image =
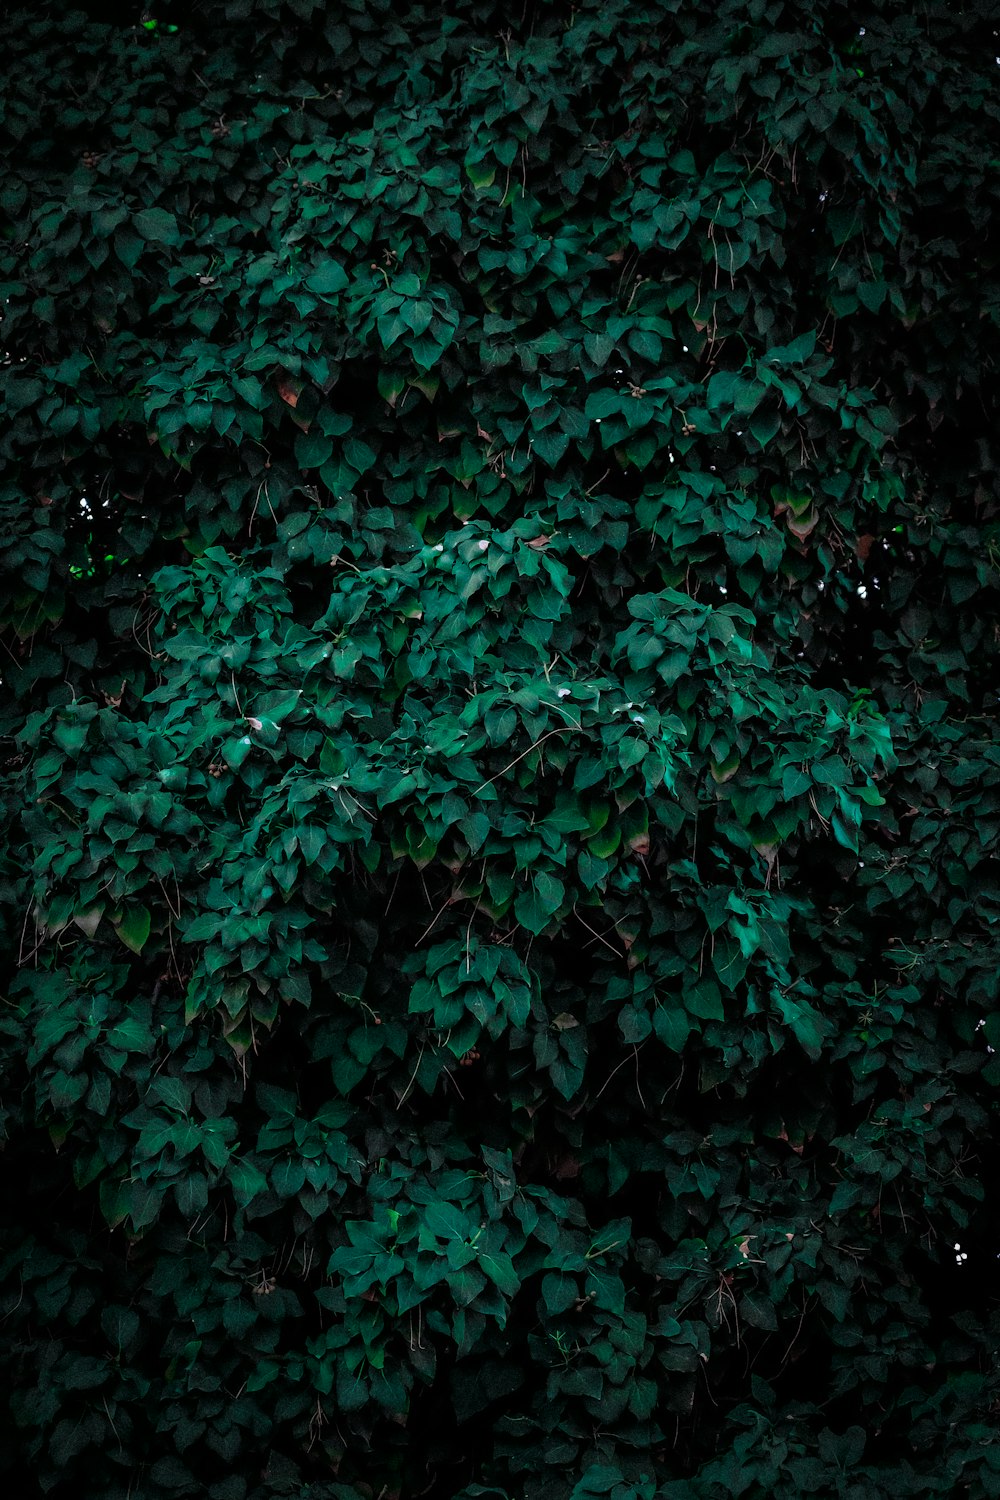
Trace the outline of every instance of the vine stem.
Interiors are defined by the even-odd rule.
[[[557,726],[547,732],[493,776],[479,785],[472,794],[474,796],[498,779],[553,735],[560,733],[567,732],[569,728],[574,726],[567,725],[565,726]]]

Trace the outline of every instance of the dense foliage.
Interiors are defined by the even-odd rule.
[[[1000,1495],[996,1130],[1000,889],[998,283],[1000,37],[962,0],[583,0],[565,3],[216,0],[152,12],[7,10],[0,183],[3,866],[1,1343],[8,1396],[0,1463],[17,1493],[101,1500],[390,1500],[421,1495],[547,1500]]]

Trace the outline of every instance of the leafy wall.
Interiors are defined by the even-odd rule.
[[[827,0],[584,0],[577,5],[214,0],[146,15],[23,7],[5,18],[0,192],[2,624],[3,1205],[0,1337],[10,1388],[0,1461],[20,1493],[103,1500],[388,1500],[421,1495],[531,1500],[1000,1495],[996,1305],[997,921],[1000,893],[997,397],[998,40],[988,6]]]

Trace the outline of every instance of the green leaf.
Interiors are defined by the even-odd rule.
[[[859,299],[864,306],[872,313],[877,313],[888,293],[888,287],[884,281],[859,282],[856,289]]]
[[[474,812],[459,820],[457,826],[468,844],[471,853],[475,854],[481,849],[489,834],[490,828],[490,822],[488,816],[481,812]]]
[[[541,871],[534,878],[535,891],[546,912],[550,914],[558,910],[565,898],[565,888],[561,879],[549,873]]]
[[[237,772],[246,760],[252,748],[252,742],[249,736],[245,735],[238,739],[227,741],[221,750],[222,757],[229,769]]]
[[[267,1191],[267,1181],[263,1174],[252,1162],[244,1159],[230,1159],[228,1167],[228,1176],[237,1204],[241,1207],[246,1207],[257,1197]]]
[[[328,462],[334,451],[333,439],[320,431],[313,430],[309,432],[297,434],[295,441],[295,455],[297,463],[304,468],[320,468]]]
[[[133,1309],[114,1305],[104,1309],[101,1314],[101,1327],[113,1350],[117,1354],[129,1349],[138,1342],[141,1324],[139,1316]]]
[[[446,1240],[452,1239],[465,1240],[469,1226],[465,1216],[455,1205],[447,1202],[438,1202],[428,1205],[424,1217],[424,1222],[433,1235]]]
[[[750,1293],[744,1293],[739,1299],[739,1314],[745,1323],[751,1327],[767,1331],[774,1331],[779,1327],[774,1308],[765,1297]]]
[[[307,288],[321,296],[333,296],[346,288],[349,284],[349,279],[342,265],[331,258],[318,267],[306,280]]]
[[[504,1296],[514,1297],[520,1288],[520,1279],[516,1273],[510,1256],[498,1251],[490,1253],[481,1253],[478,1258],[478,1264],[482,1270]]]
[[[539,934],[549,925],[552,915],[558,908],[564,896],[564,885],[559,879],[541,872],[529,890],[519,894],[515,901],[514,909],[518,922],[529,932]]]
[[[141,238],[147,241],[160,242],[176,245],[180,243],[180,236],[176,219],[173,213],[161,208],[155,207],[139,211],[134,216],[132,221]]]
[[[585,352],[593,364],[603,370],[614,351],[616,342],[609,334],[595,332],[585,334],[583,341]],[[614,409],[618,409],[616,400]],[[602,415],[599,411],[593,415]],[[588,416],[593,414],[588,410]]]
[[[575,1277],[557,1272],[548,1272],[542,1280],[541,1295],[547,1313],[551,1316],[558,1316],[568,1311],[580,1297],[579,1286]]]
[[[478,190],[492,185],[496,176],[496,165],[484,160],[477,162],[466,162],[465,169],[470,181]]]
[[[824,1043],[833,1033],[833,1024],[819,1015],[815,1008],[807,1001],[793,999],[787,995],[779,994],[775,996],[775,1004],[784,1022],[788,1026],[807,1054],[815,1060],[821,1056]]]
[[[149,937],[151,926],[151,914],[147,907],[136,906],[127,909],[114,924],[120,938],[130,950],[137,954],[141,952]]]

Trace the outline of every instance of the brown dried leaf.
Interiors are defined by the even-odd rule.
[[[279,376],[277,382],[279,395],[284,402],[293,408],[297,406],[301,393],[304,388],[304,382],[284,374]]]
[[[815,511],[811,516],[801,516],[790,519],[787,523],[789,531],[800,540],[805,541],[818,524],[819,516]]]

